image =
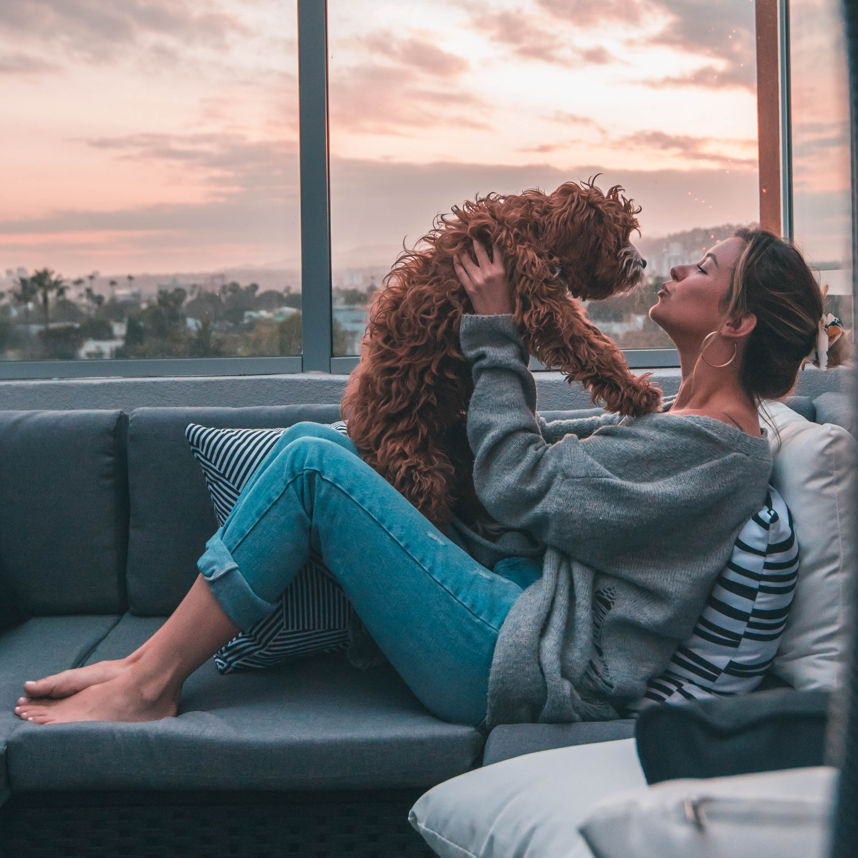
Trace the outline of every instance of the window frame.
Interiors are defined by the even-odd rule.
[[[331,243],[327,0],[297,0],[302,324],[302,356],[83,360],[69,361],[0,361],[0,380],[87,378],[197,377],[311,373],[347,374],[358,365],[359,356],[333,356],[333,326]],[[789,110],[789,0],[755,0],[757,88],[761,225],[787,237],[792,233]],[[623,351],[632,369],[676,368],[680,365],[676,349],[632,349]],[[546,367],[533,360],[531,369],[545,372]]]

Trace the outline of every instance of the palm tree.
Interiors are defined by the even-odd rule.
[[[29,279],[40,299],[43,308],[45,331],[49,326],[49,308],[50,296],[52,292],[56,293],[57,298],[62,297],[67,290],[67,286],[61,277],[55,277],[54,272],[50,269],[46,268],[35,272]]]
[[[18,303],[22,305],[25,309],[27,326],[29,324],[29,306],[37,296],[38,290],[34,283],[32,282],[32,278],[21,276],[15,282],[18,288],[12,290],[12,298]]]

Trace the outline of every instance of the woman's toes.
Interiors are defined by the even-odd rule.
[[[25,720],[30,723],[39,724],[43,724],[48,723],[54,720],[52,715],[48,709],[44,709],[41,707],[37,707],[28,711]]]
[[[28,722],[41,725],[52,723],[55,720],[46,713],[31,717]]]
[[[19,705],[25,704],[31,702],[31,698],[27,697],[22,697],[18,698],[17,703]]]

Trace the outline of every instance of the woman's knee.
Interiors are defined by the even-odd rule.
[[[295,424],[285,431],[278,444],[282,447],[301,439],[312,438],[328,440],[356,455],[356,449],[347,435],[333,428],[329,425],[308,421],[303,421]]]
[[[314,433],[309,433],[295,438],[281,447],[276,459],[285,475],[293,477],[304,471],[316,471],[328,475],[332,470],[364,465],[350,450],[335,439]]]

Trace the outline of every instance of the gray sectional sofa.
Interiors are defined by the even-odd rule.
[[[147,819],[176,815],[183,805],[206,808],[209,827],[239,825],[237,807],[269,806],[282,824],[266,852],[221,851],[226,840],[215,838],[212,852],[180,851],[173,844],[146,853],[144,838],[123,852],[65,851],[69,855],[150,854],[277,854],[289,837],[305,846],[319,807],[332,807],[322,828],[329,831],[332,819],[383,820],[345,845],[312,848],[307,854],[386,853],[385,831],[393,832],[399,853],[425,854],[425,848],[406,825],[407,805],[427,788],[482,764],[532,750],[632,736],[633,723],[502,726],[487,738],[472,727],[441,722],[426,711],[389,665],[358,671],[339,653],[265,671],[220,676],[210,661],[187,682],[178,718],[139,724],[86,723],[40,727],[18,721],[11,712],[24,680],[103,659],[125,656],[154,632],[179,602],[196,576],[195,562],[216,525],[205,482],[183,435],[188,422],[221,427],[278,427],[304,420],[330,422],[338,418],[338,405],[245,408],[143,408],[132,410],[0,412],[0,562],[23,598],[31,619],[0,636],[0,802],[0,856],[52,855],[43,832],[46,818],[67,820],[67,833],[95,807],[149,807]],[[815,402],[799,398],[791,404],[812,420],[818,407],[827,421],[846,422],[852,417],[840,394],[826,394]],[[106,809],[94,829],[116,816]]]

